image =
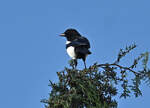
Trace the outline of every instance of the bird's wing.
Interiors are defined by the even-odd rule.
[[[87,38],[83,37],[80,37],[71,42],[72,45],[76,47],[80,46],[84,46],[88,48],[90,48],[90,44]]]

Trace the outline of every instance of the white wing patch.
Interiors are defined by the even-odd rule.
[[[73,59],[76,59],[75,48],[72,46],[71,46],[67,48],[67,52],[69,56]]]
[[[70,41],[66,41],[66,44],[70,44],[72,42]]]

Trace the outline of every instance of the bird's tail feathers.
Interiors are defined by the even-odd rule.
[[[92,52],[88,50],[88,54],[92,54]]]

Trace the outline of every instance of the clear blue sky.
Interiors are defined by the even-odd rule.
[[[48,94],[50,90],[48,86],[49,80],[56,82],[57,80],[56,72],[62,70],[66,66],[68,66],[68,60],[70,59],[65,50],[65,40],[57,35],[63,32],[68,28],[76,28],[81,34],[85,36],[90,40],[92,48],[91,47],[92,55],[88,56],[87,62],[88,66],[92,64],[97,61],[100,63],[112,62],[116,57],[117,53],[119,49],[131,44],[135,42],[138,46],[135,51],[127,56],[128,60],[123,63],[126,64],[135,57],[142,52],[146,51],[150,51],[150,5],[149,7],[150,1],[148,0],[79,0],[12,0],[1,0],[0,3],[0,108],[44,108],[44,104],[40,103],[40,99],[44,98],[48,98]],[[135,98],[130,98],[126,100],[122,99],[119,99],[119,108],[139,108],[146,107],[150,106],[149,97],[150,97],[149,88],[143,84],[141,88],[143,92],[143,97]],[[83,66],[81,61],[79,67]]]

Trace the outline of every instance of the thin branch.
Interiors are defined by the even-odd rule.
[[[133,72],[135,74],[140,74],[140,73],[133,70],[127,67],[124,67],[115,63],[110,64],[106,63],[107,64],[100,64],[96,66],[100,67],[105,66],[106,67],[111,66],[115,66],[121,68],[119,69],[123,69]]]

